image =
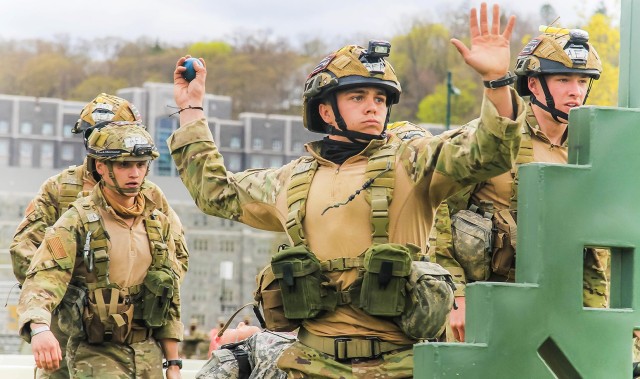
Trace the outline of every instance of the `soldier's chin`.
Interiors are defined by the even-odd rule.
[[[122,191],[125,196],[134,197],[138,195],[140,191],[141,187],[137,186],[139,187],[131,187],[123,188]]]

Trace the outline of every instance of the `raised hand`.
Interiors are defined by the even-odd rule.
[[[451,39],[451,43],[455,46],[467,64],[480,74],[483,80],[494,80],[502,77],[507,73],[510,63],[510,39],[515,23],[515,16],[511,16],[502,34],[500,31],[500,8],[498,4],[493,4],[493,14],[491,28],[489,26],[486,3],[481,3],[479,23],[478,23],[476,7],[471,9],[469,21],[471,40],[471,48],[469,49],[464,43],[457,39]]]
[[[182,57],[177,61],[173,79],[174,79],[174,98],[177,106],[181,108],[195,107],[197,106],[201,107],[203,103],[205,93],[206,67],[204,60],[201,57],[199,60],[202,65],[194,64],[194,68],[196,72],[196,77],[190,82],[183,78],[182,73],[187,69],[182,64],[192,56],[187,55],[187,56]]]

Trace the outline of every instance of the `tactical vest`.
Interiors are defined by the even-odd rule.
[[[455,210],[451,216],[451,231],[446,230],[447,223],[436,223],[438,243],[453,246],[453,255],[469,280],[487,280],[492,272],[511,279],[515,277],[514,265],[517,234],[517,188],[519,180],[518,171],[520,165],[534,162],[534,155],[532,138],[528,126],[524,126],[521,130],[521,142],[515,162],[510,171],[512,179],[509,209],[495,210],[492,203],[471,204],[468,200],[469,209]],[[442,214],[449,215],[448,211],[442,212],[439,208],[438,213],[442,218]],[[445,201],[440,207],[448,207]],[[465,196],[470,196],[472,192],[468,192]]]
[[[121,288],[109,280],[109,271],[108,234],[103,226],[101,217],[92,200],[88,198],[82,198],[71,205],[77,210],[86,232],[82,253],[82,257],[88,273],[83,283],[87,290],[87,305],[84,310],[83,319],[89,343],[100,343],[104,341],[123,343],[137,342],[136,337],[144,341],[150,334],[150,329],[160,327],[166,322],[175,287],[177,282],[169,257],[168,248],[163,238],[161,213],[156,209],[143,221],[151,247],[152,263],[142,284]],[[149,329],[131,339],[133,323],[144,325]]]
[[[58,202],[59,200],[58,216],[62,215],[68,208],[70,204],[78,199],[78,195],[84,190],[84,179],[83,175],[84,173],[83,166],[78,166],[72,165],[61,173]]]

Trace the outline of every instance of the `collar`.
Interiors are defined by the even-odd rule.
[[[381,140],[371,140],[368,144],[361,152],[350,158],[346,160],[348,161],[353,159],[356,157],[363,158],[367,159],[375,153],[378,149],[387,144],[390,138],[394,138],[390,133],[385,139]],[[305,145],[306,149],[312,157],[316,159],[319,163],[327,165],[336,165],[320,156],[322,141],[313,141]]]
[[[526,132],[530,135],[534,136],[539,139],[550,145],[552,144],[549,139],[543,131],[539,128],[539,124],[532,109],[532,103],[528,102],[526,105],[526,115],[525,119],[526,123]],[[568,147],[568,127],[563,138],[561,147]]]
[[[107,203],[101,188],[100,185],[96,185],[88,195],[93,203],[97,206],[104,209],[109,209],[113,208]],[[155,203],[148,194],[149,190],[147,187],[147,191],[141,191],[141,192],[145,199],[145,206],[141,215],[142,217],[146,217],[150,215],[156,207]]]

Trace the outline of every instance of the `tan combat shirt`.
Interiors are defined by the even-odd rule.
[[[18,324],[20,333],[25,340],[31,341],[26,325],[32,322],[50,325],[52,312],[63,299],[69,282],[84,287],[84,278],[91,277],[82,258],[82,254],[87,232],[77,210],[72,207],[45,233],[44,241],[37,250],[31,261],[22,290],[18,307]],[[118,216],[106,202],[102,194],[100,186],[95,186],[89,196],[102,218],[104,227],[109,235],[107,251],[109,255],[109,275],[110,282],[125,288],[142,283],[151,264],[151,246],[143,220],[151,215],[155,207],[154,202],[145,195],[145,207],[141,216],[137,217],[131,228]],[[176,289],[167,321],[164,326],[154,329],[153,336],[157,339],[167,338],[182,339],[183,326],[180,320],[180,310],[179,289]],[[175,254],[175,246],[168,218],[158,212],[162,226],[162,237],[168,248],[168,258],[172,264],[172,269],[177,272],[179,263]]]
[[[516,121],[500,117],[492,104],[485,99],[480,118],[473,121],[473,127],[459,129],[438,137],[429,136],[402,141],[396,155],[394,194],[389,209],[389,240],[396,243],[412,243],[427,251],[428,235],[436,208],[441,201],[466,185],[480,181],[509,169],[519,146],[519,131],[524,121],[524,104],[517,101],[518,117]],[[286,231],[287,207],[287,188],[297,160],[278,169],[250,170],[235,174],[227,171],[206,122],[202,119],[182,126],[169,138],[168,144],[185,185],[201,210],[208,214],[239,221],[257,228],[276,231]],[[321,215],[326,207],[344,201],[364,184],[368,157],[387,144],[389,140],[373,140],[362,152],[338,166],[320,157],[318,143],[307,144],[307,149],[320,164],[310,186],[303,229],[311,250],[321,260],[342,257],[358,257],[372,244],[371,209],[362,194],[344,206],[331,209]],[[374,336],[386,341],[399,344],[414,343],[393,322],[366,314],[361,309],[348,305],[338,307],[334,312],[326,312],[316,319],[305,320],[303,326],[312,333],[322,336]],[[356,269],[331,274],[338,285],[338,290],[348,288],[357,276]]]

